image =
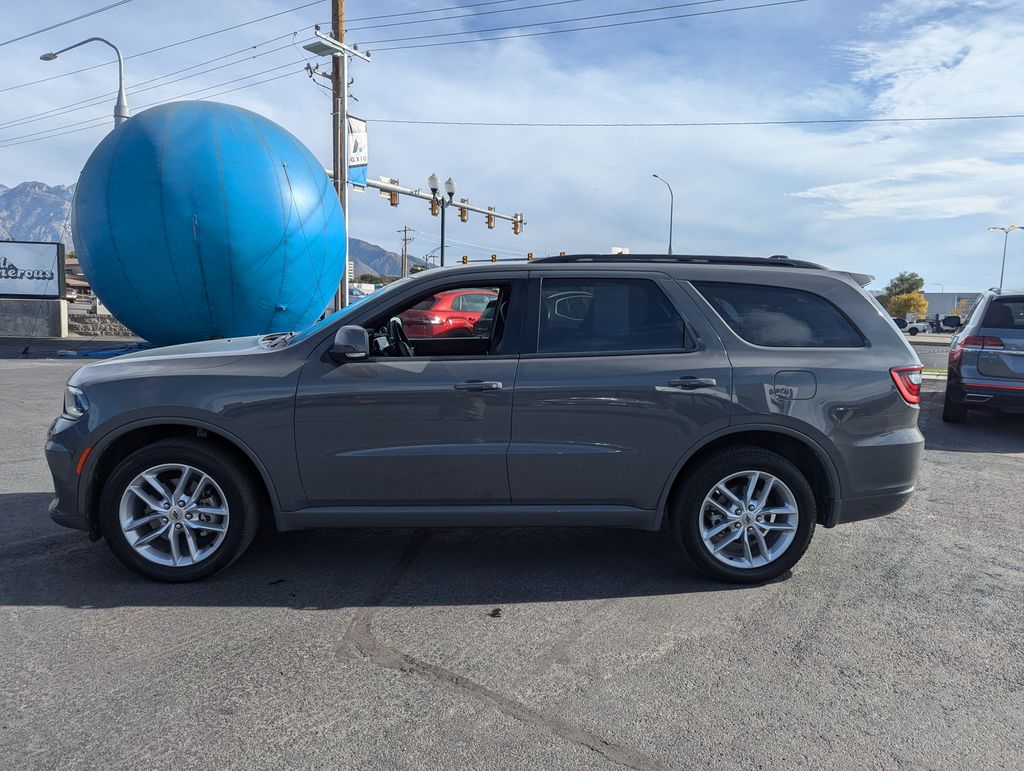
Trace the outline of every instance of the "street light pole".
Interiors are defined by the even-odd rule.
[[[114,122],[115,128],[120,125],[130,117],[130,112],[127,104],[124,73],[124,62],[123,57],[119,49],[109,41],[100,37],[91,37],[57,51],[43,54],[39,58],[44,61],[53,61],[61,54],[90,42],[101,42],[112,48],[117,56],[119,79],[119,87],[118,94],[114,109]]]
[[[433,199],[440,207],[441,228],[440,259],[440,266],[445,267],[445,235],[446,213],[447,208],[453,203],[453,199],[457,188],[456,182],[450,177],[444,182],[444,191],[447,196],[446,200],[444,196],[439,195],[440,183],[440,179],[436,173],[432,173],[428,179],[428,186],[432,193]]]
[[[987,230],[992,231],[1001,231],[1004,235],[1004,242],[1002,254],[1002,260],[999,287],[1000,291],[1002,290],[1004,278],[1007,247],[1008,236],[1011,231],[1023,229],[1020,226],[1014,225],[1008,226],[996,226],[988,227]]]
[[[672,256],[672,244],[674,213],[674,195],[670,184],[656,173],[651,175],[662,182],[667,186],[670,194],[670,230],[667,255]]]

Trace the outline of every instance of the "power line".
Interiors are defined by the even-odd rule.
[[[438,8],[385,14],[373,16],[353,18],[348,21],[358,22],[381,19],[402,17],[447,11],[450,10],[461,10],[467,8],[506,4],[512,2],[518,2],[521,0],[490,0],[487,2],[479,2],[470,4],[456,5],[451,5]],[[330,21],[319,22],[321,26],[331,26]]]
[[[127,94],[133,95],[221,69],[229,67],[292,47],[294,42],[249,56],[181,78],[142,88],[141,87],[208,64],[248,52],[261,46],[284,38],[296,36],[308,28],[304,28],[287,34],[241,49],[159,76],[142,81],[129,88]],[[10,128],[56,117],[91,107],[108,100],[115,92],[109,92],[104,94],[82,100],[34,114],[11,120],[0,124],[0,129]]]
[[[284,10],[167,44],[127,56],[126,60],[132,59],[173,48],[284,15],[320,4],[327,0],[313,0]],[[444,6],[432,9],[354,18],[356,22],[416,15],[515,2],[519,0],[488,0],[490,1],[464,5]],[[117,62],[109,59],[108,61],[40,79],[0,88],[1,93],[66,77],[102,67]],[[122,0],[127,3],[132,0]]]
[[[423,24],[460,19],[520,11],[585,2],[587,0],[552,0],[552,1],[510,8],[475,12],[442,17],[434,19],[421,19],[364,26],[347,28],[347,32],[360,31],[387,27]]]
[[[108,122],[109,118],[93,118],[65,125],[61,127],[0,140],[0,148],[22,144],[28,141],[36,141],[92,128]],[[139,110],[192,96],[213,89],[228,85],[299,64],[304,64],[303,60],[275,67],[174,96],[152,102],[141,106]],[[287,75],[305,71],[300,69],[278,76],[213,94],[208,94],[201,98],[206,99],[275,80]],[[61,129],[72,129],[65,132]]]
[[[285,10],[188,38],[124,57],[126,61],[203,39],[254,24],[283,15],[307,8],[325,1],[326,0],[315,0]],[[109,60],[101,63],[40,79],[11,86],[0,88],[0,93],[46,82],[84,72],[111,64],[117,60]]]
[[[649,13],[676,8],[698,6],[726,2],[726,0],[691,0],[691,1],[641,9],[597,14],[557,20],[480,29],[448,33],[440,33],[408,37],[365,41],[360,44],[364,46],[395,42],[403,42],[413,40],[423,40],[443,37],[504,31],[561,24]]]
[[[375,123],[476,127],[555,128],[657,128],[767,126],[841,124],[897,123],[1024,119],[1024,113],[1005,114],[874,118],[801,119],[785,120],[684,122],[628,122],[606,123],[537,122],[440,121],[426,120],[368,118],[368,122]]]
[[[593,25],[589,27],[576,27],[565,30],[547,30],[540,32],[525,32],[520,35],[498,35],[487,38],[476,38],[472,40],[451,40],[440,43],[421,43],[417,45],[401,45],[373,49],[377,53],[384,51],[404,51],[416,48],[433,48],[444,45],[464,45],[468,43],[481,43],[493,40],[512,40],[516,38],[534,38],[546,35],[560,35],[570,32],[585,32],[589,30],[606,30],[617,27],[628,27],[651,24],[655,22],[666,22],[678,18],[691,18],[697,16],[708,16],[742,10],[753,10],[757,8],[770,8],[781,5],[793,5],[810,2],[812,0],[779,0],[772,3],[760,3],[756,5],[741,5],[734,8],[719,8],[715,10],[698,11],[694,13],[679,13],[669,16],[657,16],[653,18],[641,18],[626,22],[619,22],[603,25]],[[723,2],[723,0],[701,0],[702,3],[713,2]],[[458,33],[466,36],[476,34],[471,32]],[[509,29],[520,29],[529,25],[521,25]],[[694,6],[700,3],[686,3]],[[550,22],[546,24],[560,24],[557,22]],[[371,43],[365,43],[361,45],[371,45]]]
[[[85,13],[80,15],[19,36],[2,42],[0,42],[0,47],[22,40],[29,38],[47,31],[61,27],[74,22],[103,12],[125,4],[133,0],[118,0],[118,1],[108,5]]]

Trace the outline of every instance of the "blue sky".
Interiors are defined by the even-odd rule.
[[[675,252],[784,254],[888,278],[901,270],[915,270],[949,291],[977,289],[997,283],[1002,241],[985,227],[1024,222],[1024,120],[859,125],[601,129],[413,126],[371,122],[376,119],[532,122],[687,122],[1024,113],[1017,83],[1024,66],[1024,18],[1003,0],[894,0],[890,2],[811,0],[801,3],[585,32],[409,50],[382,50],[394,44],[376,43],[373,63],[354,62],[353,113],[370,119],[370,172],[420,187],[432,170],[455,179],[474,203],[527,213],[528,227],[518,238],[504,222],[490,232],[478,217],[449,226],[449,253],[473,255],[607,250],[615,244],[637,252],[665,250],[669,197],[652,172],[668,178],[675,190]],[[299,5],[302,0],[133,2],[0,49],[0,89],[108,61],[107,48],[89,45],[46,64],[37,55],[93,34],[112,38],[128,55]],[[329,18],[329,1],[308,8],[126,62],[131,108],[209,87],[201,96],[299,69],[304,52],[279,37]],[[362,17],[460,5],[452,0],[348,0],[350,43],[509,26],[671,5],[673,0],[587,0],[527,9],[548,0],[519,0],[419,16],[357,22]],[[67,184],[73,181],[107,125],[15,145],[4,141],[110,115],[112,100],[77,111],[0,129],[0,182],[9,185],[28,179]],[[330,162],[330,100],[304,74],[297,74],[214,98],[263,113],[297,135],[328,166]],[[438,224],[422,203],[404,200],[396,210],[371,193],[352,195],[351,234],[396,249],[402,225],[417,229],[413,252],[420,255],[438,245]],[[113,90],[115,71],[113,65],[1,92],[0,125]],[[11,37],[107,4],[99,0],[76,0],[7,8],[4,37]],[[187,79],[132,94],[138,83],[250,46],[251,50],[174,76]],[[1006,284],[1024,286],[1023,233],[1010,236]],[[621,20],[754,5],[759,0],[731,0],[625,17]],[[370,25],[427,18],[435,22],[374,29]],[[488,10],[507,12],[456,19],[446,17]]]

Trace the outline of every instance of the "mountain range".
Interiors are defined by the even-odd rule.
[[[61,185],[50,186],[38,181],[27,181],[10,188],[0,184],[0,240],[41,241],[63,241],[68,252],[75,251],[69,223],[74,187]],[[401,259],[399,255],[373,243],[349,237],[350,259],[354,261],[354,273],[356,277],[365,274],[393,276],[401,275]],[[426,264],[423,260],[410,256],[410,262],[413,266]]]

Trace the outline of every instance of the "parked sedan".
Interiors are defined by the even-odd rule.
[[[420,339],[439,337],[466,337],[474,334],[473,329],[489,303],[498,298],[498,292],[488,289],[475,289],[446,291],[431,295],[400,315],[405,331],[409,338]]]

